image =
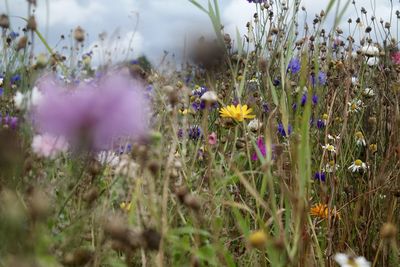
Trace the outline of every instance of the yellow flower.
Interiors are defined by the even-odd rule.
[[[129,212],[131,208],[131,204],[130,202],[126,202],[124,201],[120,203],[120,207],[123,211],[128,212]]]
[[[251,115],[252,109],[245,105],[238,104],[236,107],[234,105],[230,105],[226,107],[221,108],[219,112],[220,112],[221,117],[234,119],[236,121],[241,122],[245,119],[251,119],[255,118],[255,115]]]
[[[326,204],[318,203],[319,204],[315,204],[310,210],[310,215],[313,216],[318,217],[322,219],[327,219],[329,216],[329,210],[327,205]],[[334,209],[330,211],[331,216],[336,218],[340,218],[340,216],[339,212],[337,212],[335,208]]]
[[[265,244],[267,240],[267,237],[264,231],[260,230],[259,230],[250,234],[249,239],[248,239],[251,246],[257,248],[262,248]]]

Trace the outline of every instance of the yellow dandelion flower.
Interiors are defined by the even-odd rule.
[[[336,218],[340,218],[340,216],[339,212],[337,212],[335,208],[329,212],[329,210],[327,205],[326,204],[318,203],[319,204],[315,204],[310,210],[310,215],[313,216],[318,217],[322,219],[326,219],[329,217],[329,213],[330,213],[332,217]]]
[[[131,204],[130,202],[126,202],[124,201],[120,203],[120,207],[123,211],[128,212],[129,212],[131,208]]]
[[[244,105],[238,104],[237,106],[231,105],[221,108],[219,112],[220,112],[221,117],[227,118],[231,118],[238,122],[242,122],[245,119],[251,119],[255,118],[255,115],[250,114],[253,110],[246,105]]]

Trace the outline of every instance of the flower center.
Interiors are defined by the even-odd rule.
[[[354,163],[354,165],[358,166],[362,166],[362,162],[363,163],[361,160],[357,159]]]

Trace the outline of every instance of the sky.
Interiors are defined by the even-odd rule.
[[[213,35],[212,24],[206,14],[201,11],[187,0],[37,0],[38,5],[35,11],[40,31],[45,35],[50,45],[59,50],[71,44],[70,37],[60,42],[60,35],[68,36],[75,27],[80,26],[88,33],[85,43],[86,50],[93,50],[97,61],[103,62],[110,58],[115,62],[121,60],[138,56],[144,54],[155,64],[160,61],[166,50],[170,55],[175,54],[178,59],[183,55],[185,41],[196,39],[202,35]],[[242,34],[246,33],[245,25],[252,17],[255,11],[255,5],[249,3],[245,0],[219,0],[221,12],[221,17],[225,32],[234,33],[237,27]],[[25,24],[19,17],[27,17],[27,7],[26,0],[10,0],[6,8],[5,1],[0,1],[0,12],[9,13],[12,18],[12,25],[15,30]],[[372,11],[371,4],[376,8],[376,15],[377,19],[389,20],[390,4],[392,2],[394,10],[400,9],[400,0],[356,0],[357,6]],[[310,19],[327,6],[328,0],[303,0],[301,5],[306,7]],[[354,8],[350,7],[344,16],[344,22],[350,17],[356,18]],[[99,36],[102,32],[105,37],[103,41],[99,41]],[[45,47],[38,45],[36,50],[43,51]],[[197,0],[205,5],[206,0]]]

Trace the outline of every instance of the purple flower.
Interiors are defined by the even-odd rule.
[[[312,97],[312,101],[313,105],[317,105],[318,101],[318,97],[315,93]]]
[[[196,125],[193,126],[188,129],[188,135],[189,139],[196,140],[197,140],[202,137],[202,132],[200,127]]]
[[[148,134],[149,104],[144,95],[144,89],[142,85],[126,76],[118,73],[110,73],[109,75],[105,75],[95,83],[86,84],[82,83],[78,86],[67,87],[52,79],[43,79],[38,85],[44,93],[43,99],[33,112],[33,119],[36,127],[39,132],[65,137],[67,141],[76,146],[84,145],[84,148],[95,150],[109,149],[123,138],[125,141],[139,141]]]
[[[177,134],[178,138],[182,138],[184,133],[182,128],[178,129],[178,130]]]
[[[7,114],[5,118],[4,116],[4,125],[6,125],[12,129],[16,129],[18,124],[18,118],[14,116],[10,116]],[[1,115],[0,117],[0,123],[1,121]]]
[[[288,71],[289,71],[293,74],[295,74],[299,72],[301,67],[300,60],[296,58],[294,58],[290,60],[288,67]]]
[[[4,90],[1,86],[0,88],[0,97],[3,96],[4,92]]]
[[[319,119],[317,121],[317,128],[320,129],[324,128],[325,126],[325,122],[323,120]]]
[[[280,85],[280,80],[277,78],[275,78],[273,82],[273,85],[276,87]]]
[[[301,106],[304,106],[306,104],[307,100],[307,94],[303,94],[301,100]]]
[[[263,137],[259,137],[257,140],[257,146],[259,150],[263,157],[267,156],[266,155],[266,147],[265,143],[263,139]],[[254,161],[258,160],[258,157],[257,152],[254,152],[251,159]]]
[[[326,85],[327,77],[326,73],[321,71],[319,71],[318,76],[318,84],[324,86],[322,85]],[[317,80],[316,82],[315,74],[312,74],[310,78],[311,78],[311,83],[313,87],[317,85]]]
[[[286,135],[287,137],[286,132],[282,123],[279,123],[278,126],[278,132],[282,135],[280,136],[286,137]],[[289,123],[288,128],[288,134],[289,136],[292,132],[292,127]]]
[[[314,176],[314,179],[319,181],[324,182],[326,181],[326,176],[324,172],[316,172]]]

